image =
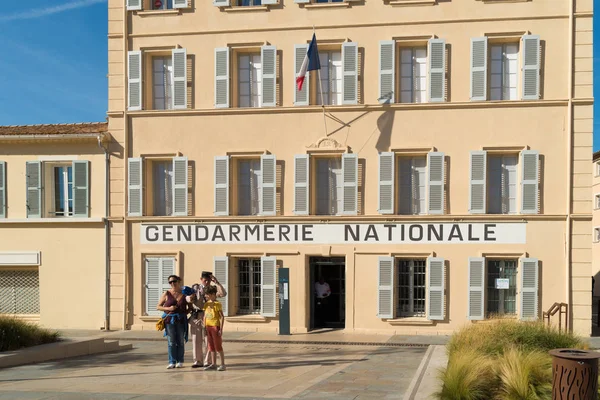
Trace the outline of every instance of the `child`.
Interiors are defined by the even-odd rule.
[[[216,352],[219,352],[221,363],[217,370],[220,371],[225,371],[225,367],[224,354],[222,346],[222,337],[224,321],[224,316],[221,303],[216,300],[217,296],[217,288],[214,286],[209,286],[205,288],[205,294],[208,298],[208,300],[204,305],[204,323],[206,331],[208,346],[207,352],[211,354],[211,364],[205,367],[204,370],[216,369]]]

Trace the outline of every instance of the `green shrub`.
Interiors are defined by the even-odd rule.
[[[440,375],[443,385],[440,391],[436,394],[439,399],[444,400],[479,400],[490,399],[492,394],[492,389],[496,387],[493,366],[490,359],[473,351],[465,351],[454,355],[446,368],[441,371]]]
[[[552,363],[551,358],[548,354],[538,351],[524,352],[513,347],[505,350],[503,355],[499,357],[496,365],[496,369],[499,379],[498,398],[504,400],[527,400],[550,399],[552,390]]]
[[[22,348],[59,341],[60,337],[58,332],[42,328],[32,323],[9,317],[0,316],[0,352],[16,350]]]

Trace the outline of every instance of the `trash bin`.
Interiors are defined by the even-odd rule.
[[[598,400],[598,360],[600,356],[599,352],[574,349],[555,349],[548,352],[553,357],[552,364],[553,371],[552,392],[552,400]]]

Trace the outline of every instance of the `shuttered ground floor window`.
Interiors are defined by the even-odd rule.
[[[0,314],[21,315],[38,315],[40,312],[39,277],[39,270],[35,269],[29,270],[9,270],[0,269]]]
[[[517,260],[487,260],[487,311],[488,317],[495,315],[516,315],[516,296],[517,274]]]
[[[238,314],[260,314],[261,310],[261,284],[262,278],[261,259],[238,259],[239,283],[239,299]]]
[[[399,317],[424,317],[426,311],[425,307],[426,295],[426,259],[398,259],[398,302],[397,313]]]

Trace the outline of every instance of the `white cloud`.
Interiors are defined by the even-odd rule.
[[[31,9],[27,11],[19,12],[2,16],[0,16],[0,22],[7,21],[22,20],[40,18],[50,15],[60,13],[71,10],[85,7],[106,2],[108,0],[77,0],[79,1],[74,1],[64,4],[45,8]]]

